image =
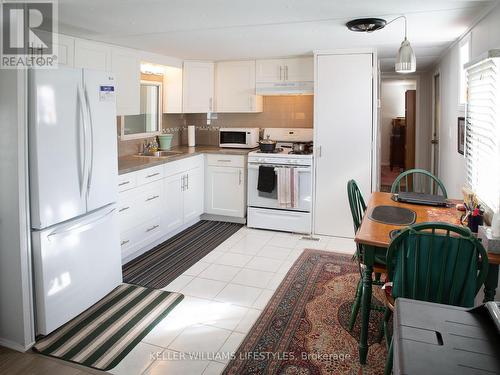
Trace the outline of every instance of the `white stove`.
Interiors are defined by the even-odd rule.
[[[277,140],[276,151],[272,153],[262,152],[258,150],[250,152],[248,156],[248,210],[247,225],[250,227],[310,234],[312,229],[312,194],[313,162],[312,145],[309,153],[296,154],[292,152],[292,146],[294,142],[307,143],[312,143],[313,133],[312,129],[292,129],[268,128],[264,129],[263,138]],[[279,168],[294,168],[296,178],[295,187],[298,191],[296,203],[292,207],[288,206],[284,207],[278,199],[278,177],[273,192],[259,191],[258,186],[260,166],[274,167],[277,176]]]

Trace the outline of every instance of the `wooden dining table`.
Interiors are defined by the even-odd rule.
[[[409,204],[393,201],[391,193],[374,192],[371,197],[360,227],[355,237],[355,242],[363,246],[363,262],[365,266],[362,279],[363,291],[361,305],[361,327],[359,349],[360,363],[365,365],[368,352],[368,327],[372,293],[372,276],[375,259],[375,252],[377,248],[388,248],[391,240],[390,235],[392,231],[404,228],[404,226],[388,224],[373,220],[369,218],[371,211],[378,206],[391,206],[408,208],[416,213],[416,223],[429,222],[445,222],[451,224],[460,225],[460,219],[463,212],[457,210],[455,205],[462,202],[458,200],[449,200],[449,207],[441,207]],[[494,299],[498,281],[500,254],[488,252],[489,270],[484,286],[484,301],[490,301]]]

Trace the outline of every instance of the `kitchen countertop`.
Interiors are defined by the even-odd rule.
[[[154,157],[134,155],[129,155],[118,158],[118,167],[119,175],[155,166],[201,154],[214,154],[237,155],[248,155],[248,153],[256,149],[242,149],[222,148],[215,146],[203,146],[202,145],[193,147],[183,146],[172,147],[169,151],[179,151],[183,153],[166,157]]]

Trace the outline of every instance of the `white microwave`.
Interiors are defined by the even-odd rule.
[[[236,148],[255,148],[259,146],[259,128],[220,128],[219,133],[219,147]]]

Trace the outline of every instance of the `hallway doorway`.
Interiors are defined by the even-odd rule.
[[[389,79],[382,79],[381,86],[381,163],[380,190],[388,192],[391,188],[393,182],[400,173],[404,171],[415,167],[415,142],[417,81],[414,79],[403,79],[391,78]]]

